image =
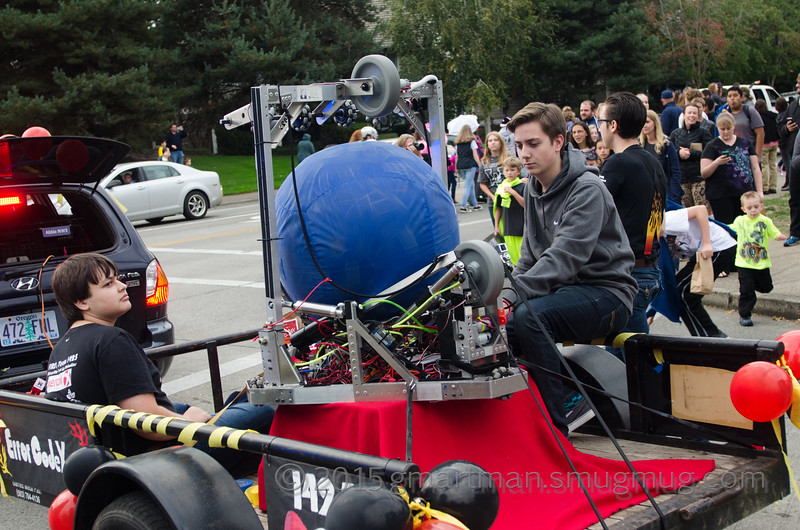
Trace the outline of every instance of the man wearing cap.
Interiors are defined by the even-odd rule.
[[[366,126],[361,129],[361,132],[363,141],[376,141],[378,138],[378,133],[376,129],[371,126]]]
[[[660,117],[663,131],[666,136],[669,136],[671,132],[679,127],[679,118],[683,110],[674,103],[674,93],[668,89],[661,92],[661,101],[664,108]]]
[[[501,122],[500,130],[499,133],[503,140],[506,145],[507,152],[509,156],[516,156],[515,135],[507,129],[507,125],[511,118],[509,117],[504,117]]]

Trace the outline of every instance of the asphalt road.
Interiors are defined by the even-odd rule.
[[[162,264],[170,282],[169,315],[175,326],[177,343],[259,328],[266,319],[264,277],[259,238],[258,206],[256,202],[230,203],[211,210],[205,219],[190,222],[179,216],[168,218],[160,225],[136,224],[140,235]],[[174,400],[198,405],[210,411],[212,407],[204,353],[198,352],[177,357],[164,383],[164,388]],[[223,388],[226,393],[241,389],[246,379],[261,371],[260,352],[254,343],[245,342],[220,348],[220,359],[223,376]],[[782,529],[795,526],[800,514],[800,501],[792,495],[731,527],[736,528]],[[797,328],[797,322],[768,319],[751,329],[738,326],[738,316],[733,312],[710,310],[712,317],[731,338],[775,338],[785,331]],[[22,530],[47,528],[47,514],[45,508],[21,501],[0,500],[0,512],[4,527]],[[462,240],[481,239],[489,233],[490,227],[486,211],[458,214]],[[661,318],[655,321],[652,332],[661,334],[688,335],[684,327]],[[789,424],[789,448],[799,447],[800,432]],[[795,469],[800,469],[800,459],[793,455]]]

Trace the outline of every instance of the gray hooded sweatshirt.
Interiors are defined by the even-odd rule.
[[[525,205],[525,226],[520,258],[513,273],[519,286],[520,296],[527,299],[544,296],[568,285],[588,285],[605,288],[616,296],[630,311],[639,286],[631,274],[634,264],[634,255],[619,217],[612,197],[599,177],[597,168],[586,166],[584,153],[569,146],[562,153],[562,169],[544,194],[541,185],[534,177],[529,182],[524,195]]]

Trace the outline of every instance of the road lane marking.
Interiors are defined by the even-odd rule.
[[[181,228],[182,225],[178,223],[188,222],[192,223],[192,226],[201,225],[243,217],[253,217],[254,213],[250,213],[246,214],[242,214],[219,217],[207,217],[202,219],[190,221],[186,220],[181,221],[181,220],[170,221],[162,225],[157,226],[153,226],[146,224],[138,224],[133,227],[138,231],[143,232],[158,231],[170,229]],[[258,218],[258,212],[254,215]],[[236,209],[243,209],[241,207]]]
[[[178,253],[201,254],[226,255],[236,256],[241,255],[249,255],[261,257],[262,253],[260,250],[251,251],[247,251],[231,249],[209,249],[187,248],[154,247],[154,250],[160,253]]]
[[[479,220],[467,222],[459,222],[459,226],[468,226],[478,224],[490,224],[488,223],[490,222],[485,219],[481,219],[483,220]]]
[[[162,383],[162,390],[168,395],[187,390],[208,384],[210,380],[210,373],[208,369],[205,369],[171,381]],[[222,377],[228,376],[237,372],[256,367],[261,367],[262,363],[260,351],[225,363],[220,364],[220,373]]]
[[[258,227],[253,227],[244,229],[226,232],[207,235],[166,242],[148,245],[154,247],[159,247],[163,245],[171,245],[184,243],[204,240],[251,232],[258,230]]]
[[[242,281],[234,280],[212,279],[186,278],[168,276],[169,283],[197,285],[203,285],[227,287],[242,287],[264,289],[265,287],[265,282]]]

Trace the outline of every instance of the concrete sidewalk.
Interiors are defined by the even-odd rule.
[[[795,320],[800,319],[800,245],[793,247],[784,247],[782,241],[771,240],[769,249],[772,266],[771,271],[774,288],[772,292],[766,294],[758,293],[758,300],[753,313]],[[737,274],[732,274],[728,277],[717,279],[713,293],[704,297],[704,304],[713,307],[736,311],[738,307],[739,289]],[[223,204],[232,204],[246,202],[258,202],[257,193],[246,193],[224,197]],[[788,201],[788,192],[779,191],[777,195],[771,195],[767,198],[781,198]],[[462,183],[460,181],[457,190],[457,197],[460,201]],[[778,181],[783,182],[782,175]]]

